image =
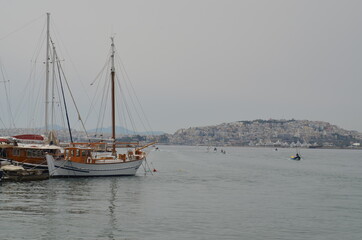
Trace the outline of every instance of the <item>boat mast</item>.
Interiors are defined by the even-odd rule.
[[[112,155],[115,156],[116,156],[116,151],[115,147],[116,143],[115,128],[115,76],[114,57],[115,53],[114,44],[114,37],[111,37],[111,42],[112,40],[111,46],[112,50],[111,57],[111,87],[112,113],[112,138],[113,142],[112,147]]]
[[[46,50],[46,80],[45,99],[45,134],[48,134],[48,106],[49,102],[48,98],[49,98],[48,94],[49,90],[49,51],[50,33],[49,29],[50,21],[50,13],[47,13],[47,31]]]
[[[55,47],[53,42],[51,40],[53,50],[52,51],[53,54],[52,59],[53,66],[52,69],[52,80],[51,84],[52,89],[51,102],[51,131],[54,131],[54,100],[55,82],[55,60],[56,62],[55,55]]]

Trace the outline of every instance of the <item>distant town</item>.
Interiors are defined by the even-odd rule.
[[[302,120],[277,120],[273,119],[267,120],[259,120],[249,121],[239,121],[211,126],[197,127],[192,127],[185,129],[180,129],[173,134],[160,134],[160,133],[148,135],[143,134],[123,135],[116,138],[120,141],[136,141],[140,142],[147,141],[156,141],[160,144],[185,145],[216,146],[241,146],[264,147],[292,147],[315,148],[353,148],[357,149],[361,148],[362,140],[362,133],[355,131],[348,131],[327,122]],[[41,132],[41,129],[34,130],[23,128],[15,129],[0,129],[0,135],[5,136],[10,136],[22,134],[35,133],[29,131]],[[84,132],[73,130],[72,134],[75,141],[90,141]],[[69,141],[69,135],[67,130],[57,130],[57,137],[62,141]],[[109,139],[110,135],[106,133],[92,136],[90,137]]]
[[[360,148],[362,141],[362,134],[356,131],[348,131],[326,122],[319,121],[297,120],[276,120],[273,119],[269,120],[240,121],[229,123],[224,123],[219,125],[202,127],[192,127],[185,129],[181,129],[172,134],[166,134],[156,137],[160,143],[183,145],[225,146],[281,147],[294,147],[317,148]]]

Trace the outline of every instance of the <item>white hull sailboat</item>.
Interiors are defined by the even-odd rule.
[[[64,148],[64,153],[60,155],[47,154],[46,158],[50,177],[89,177],[112,176],[128,176],[135,175],[139,168],[146,159],[146,153],[142,151],[145,148],[154,144],[152,143],[142,146],[137,143],[122,143],[116,142],[115,123],[115,68],[114,63],[115,49],[113,39],[111,38],[112,42],[111,47],[111,66],[110,70],[112,113],[112,136],[110,145],[104,142],[86,143],[76,143],[71,140],[69,146]],[[116,148],[128,149],[123,154],[117,153]]]
[[[115,160],[109,163],[105,162],[92,164],[86,163],[81,163],[65,160],[64,159],[56,160],[54,158],[51,154],[46,156],[49,172],[52,177],[88,177],[111,176],[131,176],[135,175],[139,167],[142,165],[143,159],[139,160],[135,160],[126,162],[120,161]]]

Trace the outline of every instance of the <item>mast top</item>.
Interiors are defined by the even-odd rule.
[[[114,41],[114,37],[111,37],[111,46],[112,50],[111,57],[112,63],[111,68],[111,72],[115,73],[113,72],[115,72],[114,59],[115,52]]]

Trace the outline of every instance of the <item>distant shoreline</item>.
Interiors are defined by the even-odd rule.
[[[225,147],[232,148],[261,148],[280,149],[295,149],[295,147],[283,147],[263,146],[225,146],[219,145],[213,146],[215,145],[210,146],[204,145],[197,145],[177,144],[172,144],[160,143],[156,145],[159,146],[177,146],[196,147],[203,147],[208,148],[206,147],[215,148],[227,148]],[[320,147],[296,147],[299,149],[322,149],[339,150],[343,149],[344,150],[362,150],[362,147],[358,148],[354,147],[355,148],[349,147],[329,147],[324,146]]]

